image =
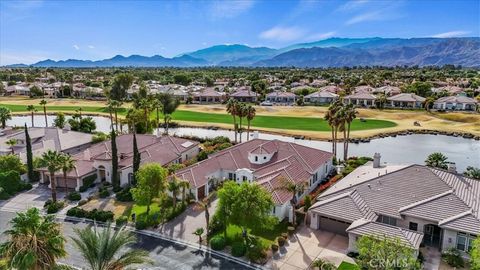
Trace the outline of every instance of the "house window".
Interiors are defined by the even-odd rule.
[[[255,161],[258,162],[258,156],[255,156]]]
[[[264,156],[264,160],[268,159],[266,158],[268,157]]]
[[[243,183],[244,182],[248,180],[249,179],[245,176],[242,176]]]
[[[471,251],[473,244],[474,239],[475,241],[476,236],[471,234],[464,233],[458,232],[457,235],[456,248],[459,250],[466,252],[470,252],[470,249]]]
[[[415,231],[419,230],[418,229],[418,223],[410,222],[409,225],[409,229]]]
[[[232,173],[228,173],[228,179],[230,180],[234,180],[235,178],[234,174]]]
[[[134,180],[133,177],[134,179],[133,175],[134,177],[133,173],[129,173],[128,176],[128,181],[129,185],[133,185],[134,183],[133,182]]]
[[[378,221],[382,223],[391,225],[396,226],[396,224],[397,220],[395,218],[388,216],[380,215]]]
[[[276,211],[276,207],[274,205],[272,212],[274,215]]]

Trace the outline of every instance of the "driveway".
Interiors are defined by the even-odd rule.
[[[23,211],[29,208],[34,207],[41,209],[43,209],[44,204],[47,200],[51,198],[51,191],[47,186],[36,183],[32,189],[24,192],[22,192],[9,199],[4,201],[0,201],[0,209],[6,209],[10,210]],[[65,196],[64,192],[57,191],[57,198],[60,199]]]
[[[308,269],[311,263],[318,258],[321,258],[329,261],[337,266],[339,266],[342,261],[354,262],[352,258],[346,256],[348,245],[348,238],[340,235],[325,231],[311,229],[303,225],[294,236],[290,237],[287,244],[276,253],[273,258],[273,269],[290,270]]]
[[[198,237],[193,234],[196,229],[201,227],[206,229],[205,213],[194,204],[192,204],[181,214],[172,220],[160,226],[158,230],[161,234],[167,235],[173,238],[177,238],[185,240],[194,243],[198,243]],[[210,218],[212,217],[215,211],[218,200],[214,200],[211,204],[209,208]]]

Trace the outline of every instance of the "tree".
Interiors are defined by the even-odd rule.
[[[42,99],[39,104],[43,107],[44,116],[45,120],[45,127],[48,127],[47,116],[47,107],[46,109],[47,101],[44,99]]]
[[[478,168],[471,166],[469,166],[465,169],[467,170],[463,173],[467,176],[476,179],[480,179],[480,168]]]
[[[150,206],[154,198],[159,197],[161,193],[165,193],[166,185],[167,170],[159,165],[160,164],[151,163],[142,166],[137,173],[136,179],[137,183],[135,187],[131,189],[132,196],[135,202],[140,205],[147,205],[147,216],[150,210]]]
[[[448,158],[446,156],[439,152],[435,152],[435,153],[430,154],[425,161],[426,165],[430,167],[433,167],[442,169],[446,169],[448,168],[447,161]]]
[[[25,124],[25,133],[26,149],[27,167],[28,177],[29,181],[33,181],[36,180],[35,177],[33,161],[33,155],[32,150],[31,139],[29,135],[28,130],[26,123]]]
[[[375,101],[376,107],[380,109],[383,109],[384,108],[386,103],[387,103],[387,98],[385,94],[380,94]]]
[[[135,264],[151,263],[152,262],[148,257],[148,251],[136,249],[130,250],[126,250],[126,247],[136,244],[137,241],[134,233],[127,231],[124,226],[116,230],[109,225],[100,230],[95,224],[93,228],[90,226],[83,229],[75,229],[76,237],[72,237],[74,244],[88,264],[90,269],[95,270],[119,270],[124,269]]]
[[[334,155],[335,159],[337,154],[336,150],[337,144],[337,134],[339,126],[339,121],[337,112],[341,109],[342,103],[339,99],[331,104],[325,114],[324,118],[328,123],[331,128],[332,140],[332,151]]]
[[[111,140],[111,154],[112,164],[111,181],[113,185],[114,189],[118,189],[120,186],[120,182],[118,170],[118,154],[116,140],[116,133],[113,129],[113,127],[112,126],[111,136],[110,134]]]
[[[473,241],[473,244],[472,249],[470,253],[471,257],[470,261],[471,263],[471,269],[474,270],[480,270],[480,237],[476,236],[478,237]]]
[[[118,101],[122,101],[125,99],[127,91],[131,86],[133,83],[134,78],[131,74],[127,73],[121,73],[116,76],[113,81],[109,96],[111,100],[112,99]]]
[[[60,169],[61,169],[60,162],[60,158],[61,154],[58,152],[50,150],[47,151],[42,154],[42,158],[46,164],[50,175],[50,185],[51,189],[52,201],[55,202],[57,201],[56,184],[55,177],[54,173]]]
[[[414,250],[407,246],[398,238],[391,238],[385,235],[368,235],[366,236],[362,236],[357,240],[356,244],[359,254],[357,262],[361,267],[363,269],[375,269],[379,270],[402,269],[420,269],[420,264],[414,254]]]
[[[237,130],[236,117],[238,113],[237,110],[238,107],[237,102],[235,99],[231,98],[227,101],[226,108],[227,112],[231,115],[233,119],[234,129],[235,139],[235,143],[237,143]]]
[[[96,128],[96,124],[94,119],[91,117],[81,117],[77,114],[75,114],[72,118],[68,120],[68,124],[70,125],[71,130],[76,131],[78,131],[86,133],[90,133],[94,132]]]
[[[61,154],[59,158],[59,163],[61,171],[62,170],[65,186],[65,191],[67,197],[68,191],[67,176],[68,172],[74,169],[75,169],[75,162],[71,156],[67,154]]]
[[[255,108],[251,105],[248,105],[246,109],[247,127],[247,140],[249,140],[250,133],[250,129],[251,121],[255,118],[256,112]]]
[[[54,120],[54,125],[55,127],[63,129],[66,123],[66,121],[64,113],[60,112],[59,111],[56,115],[56,118]]]
[[[348,160],[348,152],[350,136],[351,124],[356,117],[358,113],[358,112],[353,104],[348,104],[344,106],[344,118],[346,125],[346,137],[344,140],[344,160]]]
[[[430,110],[432,106],[435,101],[434,97],[430,97],[432,96],[428,97],[427,97],[423,103],[424,109],[428,112],[430,112]]]
[[[145,124],[145,126],[147,130],[149,129],[150,113],[151,103],[149,99],[148,98],[144,98],[139,101],[139,105],[138,109],[139,109],[143,110],[144,114],[143,117]]]
[[[134,131],[133,136],[133,176],[133,183],[136,183],[136,174],[140,167],[141,160],[141,156],[138,150],[137,140],[136,138],[136,134]]]
[[[115,129],[118,133],[118,111],[121,106],[122,106],[122,102],[114,99],[110,99],[107,104],[109,109],[111,121],[111,125],[113,126],[113,122],[112,113],[112,111],[115,117]]]
[[[10,154],[6,155],[0,155],[0,172],[16,171],[17,172],[21,175],[25,173],[26,171],[25,165],[23,163],[19,156]]]
[[[296,183],[286,178],[282,178],[279,186],[274,189],[284,191],[290,194],[291,194],[290,205],[291,203],[292,211],[292,223],[295,227],[296,225],[296,215],[295,211],[297,203],[297,194],[303,194],[303,193],[305,189],[305,184],[303,183]]]
[[[180,186],[182,190],[182,204],[185,204],[186,200],[186,193],[187,189],[191,188],[190,187],[190,183],[187,181],[180,181]]]
[[[211,204],[215,197],[215,192],[211,192],[208,196],[197,202],[197,205],[200,210],[204,211],[206,224],[206,229],[207,237],[210,233],[210,209]]]
[[[178,194],[180,190],[180,183],[175,177],[173,178],[168,183],[168,189],[172,194],[172,199],[173,209],[176,209],[177,200]]]
[[[34,113],[38,111],[37,110],[33,105],[28,105],[27,108],[27,112],[28,110],[31,114],[31,122],[33,128],[34,126]]]
[[[200,227],[201,228],[197,228],[192,234],[193,234],[199,237],[199,243],[201,246],[202,240],[202,236],[204,232],[204,229]]]
[[[236,112],[237,110],[237,115],[239,118],[239,124],[238,131],[240,134],[240,144],[242,141],[242,136],[243,130],[242,121],[243,119],[246,115],[247,114],[246,109],[246,105],[243,103],[237,103],[237,107]]]
[[[10,148],[13,156],[14,153],[15,154],[14,150],[14,146],[17,145],[18,142],[17,139],[10,139],[6,141],[5,144],[9,146],[10,146]]]
[[[0,109],[0,120],[2,129],[4,129],[6,126],[6,121],[12,119],[11,110],[5,107],[1,106]]]
[[[164,119],[164,123],[165,133],[168,134],[168,124],[171,114],[173,114],[180,104],[180,101],[171,94],[167,93],[161,93],[157,95],[157,99],[160,103],[162,108],[162,112]]]
[[[51,215],[43,217],[37,208],[29,208],[26,212],[18,213],[10,222],[12,228],[3,233],[7,236],[8,240],[0,245],[0,257],[5,258],[9,269],[25,269],[46,270],[51,269],[55,266],[58,259],[66,256],[65,245],[65,239],[62,234],[60,224],[55,222],[55,217]]]

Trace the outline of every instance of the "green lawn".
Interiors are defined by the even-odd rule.
[[[271,116],[257,115],[252,122],[252,127],[297,130],[314,131],[330,131],[330,128],[328,124],[323,118],[317,117],[298,117],[276,116]],[[206,123],[213,123],[232,124],[232,117],[227,114],[206,113],[181,110],[177,110],[172,116],[173,120],[182,121],[186,121]],[[387,128],[397,126],[394,122],[383,120],[367,119],[364,123],[357,119],[352,122],[351,130],[365,130],[372,129]],[[47,110],[73,112],[79,108],[78,106],[47,106]],[[83,112],[102,113],[109,113],[106,107],[82,107]],[[26,112],[26,106],[22,105],[12,105],[0,104],[0,106],[8,107],[13,112]],[[119,115],[125,115],[127,110],[123,108],[119,111]],[[35,106],[39,112],[43,111],[41,106]]]
[[[286,233],[288,225],[286,222],[281,222],[270,229],[259,229],[258,231],[252,230],[248,230],[249,234],[257,236],[262,244],[263,248],[270,248],[271,244],[276,243],[276,238],[282,234],[280,233]],[[230,245],[235,242],[243,241],[241,228],[235,225],[229,225],[227,228],[227,244]],[[223,236],[223,231],[216,234]]]
[[[343,261],[340,265],[339,264],[338,270],[357,270],[360,268],[357,265]]]

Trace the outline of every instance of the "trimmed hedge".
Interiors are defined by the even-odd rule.
[[[231,249],[232,256],[236,257],[240,257],[244,255],[245,255],[246,251],[246,247],[244,243],[242,242],[234,242],[232,245],[232,251]]]
[[[81,200],[81,194],[79,192],[73,191],[74,192],[70,192],[67,197],[70,201],[77,201]]]
[[[81,218],[86,218],[102,222],[114,221],[114,216],[113,212],[94,209],[91,211],[87,211],[83,209],[76,207],[72,208],[67,211],[67,216],[71,216]]]
[[[62,201],[58,201],[54,202],[50,199],[46,201],[44,205],[44,208],[46,208],[47,214],[51,214],[56,213],[60,210],[65,206],[65,203]]]
[[[219,235],[215,236],[210,240],[210,245],[213,250],[222,250],[224,249],[226,245],[226,241],[224,237]]]
[[[117,218],[116,221],[116,225],[118,226],[122,226],[126,224],[127,224],[128,220],[128,217],[126,216],[121,216]]]
[[[106,198],[106,197],[110,196],[110,192],[108,191],[107,187],[101,187],[99,190],[99,194],[100,198]]]
[[[87,189],[92,187],[95,186],[95,183],[94,183],[97,178],[97,175],[95,174],[88,176],[84,178],[83,179],[83,185],[79,188],[80,192],[83,192],[87,190]]]
[[[0,175],[0,187],[3,188],[3,191],[10,196],[12,196],[19,192],[26,190],[28,190],[32,188],[32,184],[22,181],[19,173],[15,171],[9,171],[5,172],[1,172]]]
[[[130,187],[125,187],[127,188],[124,188],[118,192],[116,194],[116,198],[118,201],[125,202],[129,202],[133,201],[132,195],[130,191]]]

